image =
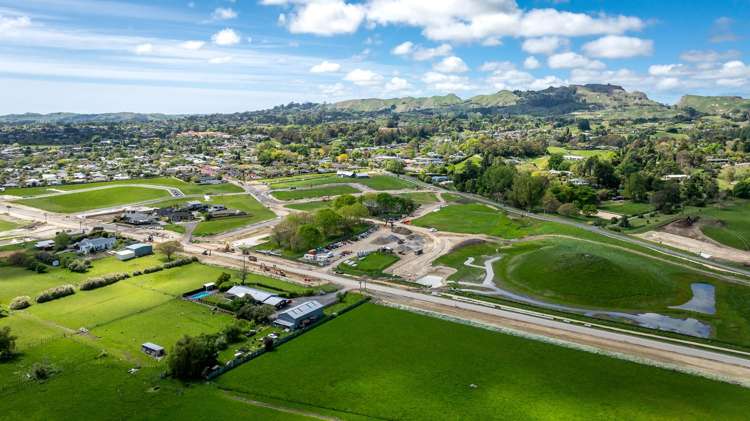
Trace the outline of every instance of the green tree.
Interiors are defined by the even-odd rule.
[[[55,244],[55,248],[58,250],[63,250],[68,247],[71,243],[72,239],[71,239],[70,235],[63,231],[61,231],[55,236],[54,240]]]
[[[648,198],[648,190],[646,177],[639,173],[631,173],[628,177],[624,185],[624,190],[625,196],[636,202],[645,202]]]
[[[206,370],[217,363],[217,358],[216,337],[212,335],[202,335],[195,337],[188,336],[186,335],[177,342],[168,356],[167,364],[172,375],[179,379],[188,380],[198,379],[202,377]]]
[[[337,209],[357,203],[357,199],[356,197],[352,195],[346,194],[347,195],[342,195],[335,198],[333,202],[333,207]]]
[[[564,158],[563,154],[555,153],[550,155],[548,162],[548,168],[550,169],[557,170],[561,170],[565,169],[564,166]]]
[[[750,178],[740,181],[734,186],[733,191],[734,195],[739,198],[750,199]]]
[[[320,230],[314,224],[304,224],[299,227],[290,245],[292,250],[297,251],[305,251],[316,247],[323,241],[324,237]]]
[[[395,174],[403,174],[404,172],[404,165],[403,161],[394,159],[391,159],[387,160],[384,167],[386,170]]]
[[[174,254],[178,252],[182,252],[183,248],[182,244],[178,241],[169,241],[161,243],[156,245],[156,250],[161,253],[167,256],[168,261],[171,261]]]
[[[532,175],[526,172],[518,173],[514,178],[512,188],[510,192],[510,197],[515,206],[530,210],[538,205],[544,195],[546,188],[546,178]]]
[[[237,318],[252,321],[258,323],[262,323],[268,321],[271,315],[275,313],[276,309],[272,306],[265,304],[260,305],[250,304],[245,304],[237,311],[236,316]]]

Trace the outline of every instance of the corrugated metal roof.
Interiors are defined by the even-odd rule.
[[[260,290],[244,286],[232,286],[226,293],[242,298],[249,294],[255,301],[262,302],[272,297],[276,297],[276,295]]]
[[[280,314],[282,315],[285,314],[296,320],[306,317],[310,314],[324,307],[318,301],[312,300],[314,301],[309,301],[296,306]]]

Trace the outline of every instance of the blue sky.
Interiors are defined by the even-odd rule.
[[[28,112],[119,112],[210,113],[255,110],[293,101],[332,102],[350,98],[416,96],[452,93],[465,97],[507,89],[536,89],[577,83],[612,83],[642,91],[661,102],[672,103],[685,93],[750,96],[750,0],[701,1],[519,0],[181,0],[152,1],[80,0],[0,0],[0,114]]]

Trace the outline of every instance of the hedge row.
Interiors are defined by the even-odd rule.
[[[10,310],[19,310],[24,309],[31,306],[32,305],[30,296],[18,296],[20,297],[15,297],[11,302],[9,306]]]
[[[168,262],[158,266],[155,266],[143,269],[143,271],[137,271],[133,272],[133,276],[139,276],[143,274],[149,274],[172,268],[181,266],[189,264],[194,262],[198,262],[198,257],[189,257]]]
[[[48,289],[39,294],[36,298],[36,303],[42,303],[50,301],[70,295],[75,294],[75,286],[68,284]]]
[[[102,287],[113,284],[121,280],[125,279],[130,278],[130,275],[126,273],[120,273],[98,278],[92,278],[87,280],[80,285],[79,289],[84,291],[96,289]]]

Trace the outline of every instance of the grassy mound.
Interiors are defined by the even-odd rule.
[[[605,307],[611,309],[644,309],[653,310],[688,301],[691,295],[689,286],[691,282],[704,281],[705,277],[659,261],[603,245],[568,239],[547,239],[513,247],[505,252],[507,257],[498,262],[502,283],[515,290],[536,297],[555,302],[592,307]]]

